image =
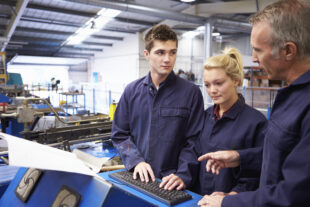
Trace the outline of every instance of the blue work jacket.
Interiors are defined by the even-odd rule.
[[[205,112],[205,118],[204,125],[198,146],[196,148],[200,155],[210,152],[222,150],[235,150],[239,151],[248,150],[258,150],[262,151],[265,129],[267,121],[264,115],[260,112],[246,104],[244,98],[240,95],[237,101],[228,112],[223,115],[219,120],[216,120],[216,116],[214,114],[215,105],[208,108]],[[258,187],[259,181],[259,176],[249,176],[245,173],[242,173],[240,168],[228,169],[222,169],[219,175],[215,175],[210,172],[206,172],[206,161],[202,161],[200,164],[200,170],[199,181],[195,189],[199,193],[203,195],[218,191],[227,193],[231,191],[241,192],[248,190],[254,190]]]
[[[237,207],[243,206],[260,207],[310,207],[310,160],[308,156],[310,156],[310,100],[309,96],[310,92],[310,70],[302,75],[291,84],[285,88],[279,90],[277,95],[271,112],[271,116],[269,121],[264,143],[263,159],[260,184],[258,189],[253,192],[247,192],[241,193],[235,196],[226,196],[223,200],[222,206]]]
[[[198,169],[196,165],[196,156],[194,151],[195,141],[199,136],[203,123],[203,101],[200,89],[194,84],[177,76],[172,72],[160,86],[158,90],[153,86],[150,74],[129,84],[122,95],[115,112],[112,129],[112,142],[120,154],[126,168],[129,170],[133,169],[139,162],[144,161],[150,164],[154,172],[155,176],[161,178],[170,174],[174,173],[182,179],[189,188],[193,181],[192,175],[198,173]]]

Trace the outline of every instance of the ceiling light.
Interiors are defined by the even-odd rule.
[[[186,32],[182,34],[183,37],[188,38],[193,38],[198,35],[203,33],[205,28],[204,26],[201,26],[195,29],[196,30]]]
[[[97,16],[92,18],[88,21],[72,35],[68,37],[66,41],[62,44],[73,45],[80,44],[81,42],[94,33],[98,32],[114,17],[118,15],[121,11],[112,9],[108,9],[104,8],[97,13]]]
[[[196,1],[194,0],[181,0],[181,2],[186,2],[187,3]]]
[[[195,30],[183,33],[182,36],[186,38],[193,38],[198,35],[203,34],[205,30],[205,26],[201,26],[196,29]],[[217,30],[214,30],[213,34],[212,32],[212,36],[217,37],[221,35]]]
[[[220,33],[218,32],[214,32],[213,31],[212,36],[220,36]]]
[[[195,30],[193,31],[189,31],[182,34],[183,37],[186,38],[193,38],[201,33]]]

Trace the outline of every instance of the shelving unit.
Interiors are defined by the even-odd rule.
[[[255,66],[251,66],[249,67],[245,67],[245,79],[249,79],[249,83],[248,86],[244,87],[243,92],[244,95],[248,101],[248,104],[255,108],[260,109],[269,119],[269,113],[274,101],[276,94],[280,87],[282,87],[282,82],[280,81],[269,80],[267,75],[263,68]]]
[[[65,100],[65,104],[61,106],[65,110],[67,114],[69,110],[72,110],[72,114],[76,114],[79,108],[80,110],[81,108],[85,110],[86,108],[86,100],[85,95],[84,93],[74,92],[63,92],[58,94],[62,97],[58,100]],[[83,97],[83,104],[80,104],[78,101],[78,97],[82,97],[81,96]],[[71,102],[69,103],[67,102],[71,100]],[[65,98],[65,99],[62,98],[66,97]]]
[[[7,81],[7,76],[6,61],[6,53],[4,52],[0,52],[0,85],[5,85]]]
[[[268,80],[268,77],[266,73],[263,69],[262,67],[256,66],[247,66],[249,67],[244,67],[246,73],[245,74],[245,78],[248,79],[249,79],[249,87],[268,87],[279,88],[282,86],[282,82],[281,81],[273,80]]]

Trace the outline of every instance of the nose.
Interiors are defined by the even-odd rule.
[[[170,62],[170,57],[169,53],[166,53],[164,56],[164,62]]]
[[[258,58],[255,51],[253,49],[252,54],[252,62],[256,63],[260,62],[258,60]]]
[[[209,88],[211,94],[212,92],[212,94],[216,93],[217,90],[216,85],[215,87],[212,83]]]

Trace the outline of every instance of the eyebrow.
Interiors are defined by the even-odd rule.
[[[162,49],[161,49],[160,48],[154,51],[177,51],[176,47],[175,49],[168,50]]]
[[[223,78],[221,79],[217,79],[210,81],[211,82],[222,81],[226,80]],[[207,83],[207,81],[204,81],[204,83]],[[208,82],[208,83],[209,83],[209,82]]]

